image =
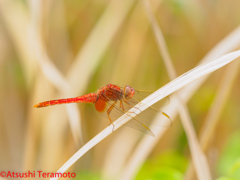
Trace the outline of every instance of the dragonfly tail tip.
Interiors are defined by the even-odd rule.
[[[40,107],[39,104],[37,104],[32,107],[36,108],[39,108]]]

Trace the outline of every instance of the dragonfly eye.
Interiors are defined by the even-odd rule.
[[[128,99],[132,98],[135,92],[134,89],[127,85],[126,87],[125,85],[125,89],[124,87],[125,91],[124,94],[126,99]]]

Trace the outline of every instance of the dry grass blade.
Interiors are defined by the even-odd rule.
[[[124,177],[131,177],[135,175],[144,161],[150,153],[152,148],[156,145],[157,141],[155,139],[145,136],[143,140],[139,143],[135,150],[134,154],[129,161],[129,163],[125,165],[122,175]],[[240,27],[238,27],[220,42],[201,60],[200,64],[205,63],[210,61],[214,58],[218,57],[226,53],[235,49],[239,46],[240,36]],[[208,77],[208,75],[207,75],[191,83],[180,90],[179,94],[181,98],[184,102],[185,103],[189,100],[194,93],[205,81]],[[171,116],[172,120],[174,120],[177,115],[177,103],[173,100],[169,106],[167,107],[165,111],[172,115]],[[156,139],[160,140],[163,135],[166,131],[166,129],[162,131],[158,131],[156,135]]]
[[[123,2],[115,1],[111,1],[110,5],[108,5],[105,11],[98,21],[90,34],[85,43],[80,50],[76,59],[73,66],[68,71],[68,78],[65,80],[61,73],[55,71],[54,75],[49,69],[58,70],[49,61],[45,61],[47,57],[43,54],[45,49],[40,49],[43,44],[40,37],[39,32],[34,31],[34,35],[38,42],[38,49],[43,57],[43,59],[37,58],[41,61],[38,63],[43,63],[41,67],[45,76],[47,76],[51,82],[56,84],[52,84],[59,89],[59,93],[55,96],[60,97],[71,97],[76,96],[83,93],[87,89],[90,79],[95,71],[95,69],[101,60],[101,56],[110,45],[112,39],[115,34],[121,25],[129,11],[134,1],[121,1]],[[63,110],[59,112],[59,109],[54,108],[46,114],[43,115],[46,121],[43,138],[40,151],[40,156],[43,156],[38,164],[40,164],[47,169],[56,169],[55,166],[59,161],[61,154],[60,150],[64,149],[66,145],[64,143],[63,138],[63,134],[65,137],[66,128],[68,127],[66,123],[67,116],[65,111]],[[67,105],[68,114],[71,116],[69,118],[77,118],[75,109],[78,108],[73,104]],[[72,128],[79,129],[80,125],[74,125],[70,124]],[[55,83],[54,78],[52,78],[55,74],[58,79],[57,79]],[[29,47],[27,47],[27,52],[33,52],[29,51]],[[37,62],[31,59],[35,59],[30,57],[32,62]],[[49,137],[51,133],[55,135],[50,137]],[[82,131],[78,130],[78,134]],[[68,82],[70,78],[72,81]],[[21,43],[24,45],[24,41]],[[79,77],[85,77],[80,79]],[[51,128],[55,128],[52,131]],[[102,38],[101,42],[99,40]],[[35,27],[37,30],[39,29]],[[54,144],[52,143],[54,140]],[[52,155],[54,152],[54,156]]]
[[[198,177],[200,180],[204,180],[211,179],[210,171],[209,166],[206,160],[206,158],[201,149],[199,143],[197,139],[197,136],[193,127],[189,112],[187,106],[181,101],[180,97],[177,91],[173,96],[173,97],[177,103],[178,104],[179,112],[183,126],[187,136],[190,148],[191,154],[193,158],[194,165],[197,172]],[[158,24],[151,10],[150,6],[149,1],[145,0],[144,3],[145,8],[153,29],[156,39],[158,46],[158,48],[162,56],[169,76],[171,80],[172,80],[177,77],[177,74],[172,63],[172,61],[165,42],[164,37]]]
[[[24,69],[24,73],[28,88],[33,79],[34,75],[33,75],[36,69],[36,64],[33,60],[32,62],[33,56],[33,55],[29,49],[30,44],[28,40],[26,40],[26,37],[28,37],[27,30],[27,26],[29,23],[29,19],[25,10],[20,1],[4,0],[0,2],[1,17],[3,18],[3,19],[9,33],[13,40],[14,45],[20,57],[20,61]]]
[[[59,96],[70,97],[78,94],[82,94],[86,88],[89,80],[91,76],[101,59],[101,56],[109,45],[113,36],[116,32],[130,8],[134,1],[127,1],[124,3],[120,3],[120,5],[125,4],[122,8],[121,14],[115,14],[116,18],[115,19],[113,14],[109,15],[109,13],[116,12],[115,10],[119,8],[118,1],[113,1],[109,6],[91,33],[89,37],[83,47],[79,52],[74,63],[68,72],[68,79],[64,80],[59,72],[54,68],[55,71],[48,70],[44,70],[49,67],[54,67],[47,61],[43,61],[39,62],[42,66],[44,73],[51,72],[50,76],[46,75],[51,81],[51,77],[53,76],[52,72],[57,72],[54,73],[59,81],[55,82],[62,95],[57,95]],[[70,119],[75,118],[79,115],[76,105],[70,104],[72,105],[67,105],[67,111]],[[79,133],[82,132],[77,128],[81,127],[77,124],[70,123],[71,127],[75,133],[76,127]],[[79,77],[84,77],[79,82]],[[100,41],[101,37],[104,39]],[[61,90],[60,87],[64,87]],[[73,87],[70,90],[69,87]],[[95,51],[95,53],[91,52]],[[102,33],[105,32],[105,34]]]
[[[239,67],[240,65],[240,61],[236,61],[231,63],[226,71],[218,90],[216,97],[211,107],[207,117],[205,121],[203,122],[206,122],[201,131],[200,140],[200,144],[204,152],[205,151],[206,151],[213,137],[215,129],[216,129],[218,121],[225,104],[230,93],[234,85],[234,82],[238,74]],[[185,178],[186,180],[190,180],[193,179],[194,171],[192,164],[191,162],[188,167],[187,172]]]
[[[73,87],[74,85],[74,94],[83,93],[85,88],[86,88],[89,81],[92,76],[92,74],[97,67],[100,61],[101,57],[107,49],[109,47],[110,43],[126,16],[133,4],[135,0],[126,0],[122,1],[114,0],[115,1],[110,1],[110,3],[92,31],[89,36],[84,45],[78,54],[75,61],[71,67],[68,73],[68,80]],[[80,81],[78,77],[83,77]]]
[[[183,11],[191,25],[195,31],[199,34],[201,33],[201,28],[204,24],[204,19],[206,15],[206,10],[204,8],[203,3],[199,0],[194,0],[190,1],[184,1],[182,2],[183,8],[184,11]]]
[[[204,126],[200,137],[200,141],[201,145],[204,150],[208,147],[210,139],[217,124],[217,120],[219,119],[220,114],[222,111],[225,103],[228,97],[229,96],[234,85],[234,81],[235,81],[239,72],[240,61],[239,60],[230,64],[226,72],[220,85],[215,99],[213,103],[210,111],[209,114],[206,119],[208,119],[204,122],[206,122],[205,126]]]
[[[158,90],[143,100],[141,104],[137,104],[135,107],[128,111],[135,113],[128,113],[122,116],[114,122],[115,127],[115,131],[116,130],[131,119],[132,114],[136,115],[143,111],[148,107],[152,105],[160,100],[176,91],[195,80],[222,67],[235,59],[240,56],[240,51],[237,51],[230,53],[223,56],[208,63],[203,64],[185,73],[169,83]],[[112,126],[109,126],[106,128],[87,143],[67,161],[67,162],[57,171],[62,173],[64,172],[71,166],[84,154],[94,146],[101,141],[110,134],[112,133]],[[57,178],[52,178],[52,180],[55,179],[59,179]]]
[[[67,78],[67,82],[71,89],[71,97],[83,94],[87,87],[92,75],[95,71],[95,69],[101,60],[101,56],[110,45],[112,39],[114,35],[125,18],[131,7],[134,1],[129,1],[125,1],[121,1],[120,5],[117,1],[111,1],[110,5],[108,5],[102,16],[99,19],[92,31],[88,37],[80,50],[72,67],[68,71]],[[43,164],[43,167],[49,166],[47,167],[53,168],[57,164],[56,160],[60,160],[61,152],[53,155],[51,153],[56,151],[59,152],[59,149],[64,149],[65,145],[62,136],[65,132],[67,125],[65,119],[68,119],[64,110],[59,112],[59,109],[54,109],[45,114],[44,118],[47,124],[44,132],[45,134],[43,142],[41,152],[44,156],[41,160],[40,164]],[[62,91],[55,96],[60,97],[64,97],[67,95]],[[73,110],[72,104],[67,105],[67,110]],[[50,133],[56,135],[49,138]],[[57,127],[55,129],[53,125],[57,123]],[[49,127],[54,128],[51,132]],[[72,112],[68,114],[74,115]],[[117,13],[119,9],[121,12]],[[77,128],[80,126],[73,126]],[[49,161],[53,162],[51,165]],[[106,29],[107,27],[107,31],[103,31]],[[54,144],[50,143],[54,141]]]
[[[120,47],[119,54],[116,58],[113,72],[110,82],[119,82],[119,84],[131,84],[135,77],[135,75],[139,68],[138,64],[140,63],[142,52],[147,39],[147,34],[149,27],[149,22],[144,13],[144,10],[142,6],[142,2],[138,1],[134,8],[128,21],[126,25],[126,31],[123,38],[122,37],[122,42]],[[111,143],[106,151],[107,156],[104,159],[102,174],[102,179],[114,179],[120,172],[125,163],[135,146],[135,142],[138,140],[142,133],[135,133],[131,131],[131,138],[127,138],[130,136],[125,130],[123,133],[119,133],[114,137],[114,141]],[[163,1],[155,1],[153,11],[157,11]],[[124,147],[124,153],[122,153],[122,148],[120,147]],[[119,153],[123,154],[120,156],[118,156]],[[136,29],[138,32],[136,35]],[[121,73],[123,72],[129,72],[127,73]],[[121,76],[118,75],[121,74]]]
[[[31,22],[30,31],[33,51],[36,55],[36,59],[39,64],[42,71],[45,76],[59,91],[63,93],[65,97],[70,97],[72,93],[70,92],[72,91],[69,85],[69,84],[61,73],[55,66],[52,62],[52,61],[47,54],[44,44],[42,40],[40,31],[41,27],[39,26],[43,23],[40,22],[41,14],[41,1],[30,1],[31,5]],[[76,147],[80,147],[80,142],[83,143],[82,135],[81,133],[80,114],[77,108],[77,104],[73,104],[70,109],[70,106],[66,106],[67,108],[68,115],[71,129],[74,141],[76,145]]]
[[[145,0],[143,1],[146,12],[152,27],[156,40],[156,44],[157,42],[158,48],[160,53],[163,58],[164,62],[165,65],[169,76],[171,80],[175,79],[177,76],[177,74],[172,63],[172,61],[169,52],[168,52],[166,43],[164,39],[164,37],[160,28],[155,17],[154,16],[152,11],[150,7],[149,1],[147,0]]]

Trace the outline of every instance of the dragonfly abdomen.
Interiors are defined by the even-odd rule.
[[[78,103],[95,103],[97,99],[97,94],[93,93],[91,93],[81,96],[75,98],[77,104]]]
[[[95,93],[91,93],[86,95],[73,98],[62,99],[54,100],[53,100],[42,102],[33,106],[36,108],[47,107],[47,106],[60,104],[77,103],[95,103],[97,98],[97,95]]]

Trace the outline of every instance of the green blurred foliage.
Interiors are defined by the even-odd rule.
[[[232,178],[227,177],[221,177],[216,180],[237,180]]]
[[[205,114],[209,109],[214,98],[216,94],[216,87],[210,84],[203,86],[202,88],[198,90],[191,100],[189,102],[189,108],[198,114],[196,115],[198,116],[202,114]]]
[[[193,119],[193,123],[196,128],[197,133],[198,131],[205,119],[208,112],[215,97],[216,93],[216,88],[213,83],[210,84],[208,83],[206,84],[196,92],[192,99],[191,99],[188,104],[190,115],[191,113],[191,118]]]
[[[177,143],[175,144],[177,144],[176,147],[180,152],[184,152],[186,148],[187,146],[188,148],[188,142],[187,137],[185,131],[182,130],[178,137]]]
[[[98,173],[87,171],[83,171],[85,172],[81,172],[77,173],[75,178],[73,179],[80,180],[100,180],[100,175]]]
[[[175,151],[168,151],[163,153],[154,159],[148,160],[143,166],[136,178],[136,180],[159,180],[157,179],[166,180],[182,180],[184,176],[184,173],[186,169],[187,165],[187,159],[181,154]]]
[[[230,137],[226,144],[225,149],[224,149],[222,154],[221,154],[217,168],[219,174],[224,175],[227,177],[235,179],[240,179],[240,139],[240,132],[236,132],[231,136]]]

